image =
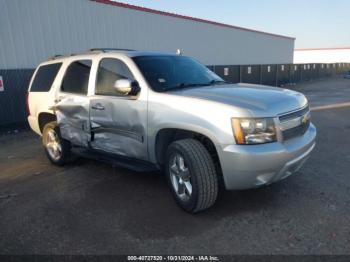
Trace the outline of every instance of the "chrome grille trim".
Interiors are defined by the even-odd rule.
[[[279,116],[280,126],[281,131],[283,139],[283,140],[287,140],[298,136],[302,136],[307,130],[309,128],[310,122],[310,113],[309,106],[306,106],[306,107],[300,110],[299,110]]]
[[[307,106],[299,110],[292,112],[280,115],[279,118],[280,122],[283,122],[296,117],[301,116],[310,111],[308,104]]]

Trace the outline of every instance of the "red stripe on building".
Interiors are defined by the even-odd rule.
[[[306,48],[296,49],[293,51],[310,51],[325,50],[349,50],[350,48],[350,47],[334,47],[332,48]]]
[[[295,39],[296,38],[287,36],[270,33],[251,29],[231,25],[213,21],[182,15],[157,10],[138,6],[107,0],[91,0],[91,1],[99,3],[106,4],[119,7],[130,9],[138,11],[146,12],[159,15],[178,18],[197,22],[209,24],[223,27],[235,29],[267,35],[277,37],[295,40]]]

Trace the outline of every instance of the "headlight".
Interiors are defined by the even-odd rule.
[[[237,144],[259,144],[272,142],[276,142],[276,133],[275,126],[273,118],[246,118],[248,119],[240,118],[232,118],[232,126],[234,134],[235,139]]]

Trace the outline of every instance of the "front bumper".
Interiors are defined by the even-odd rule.
[[[226,189],[230,190],[235,189],[245,189],[258,187],[264,185],[270,184],[285,178],[299,170],[308,158],[315,145],[316,129],[314,125],[310,124],[309,128],[302,136],[291,139],[282,143],[278,142],[258,145],[230,145],[217,148]]]

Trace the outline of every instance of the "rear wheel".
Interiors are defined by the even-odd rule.
[[[207,209],[215,203],[218,193],[218,179],[213,161],[203,144],[196,140],[192,139],[183,139],[185,140],[174,141],[168,148],[166,158],[166,175],[174,197],[179,206],[188,212],[195,213]]]
[[[70,156],[70,150],[71,146],[69,141],[65,140],[61,137],[60,131],[56,121],[52,121],[54,122],[47,123],[44,127],[42,135],[42,140],[46,154],[48,158],[53,164],[58,165],[64,165],[68,160]]]

